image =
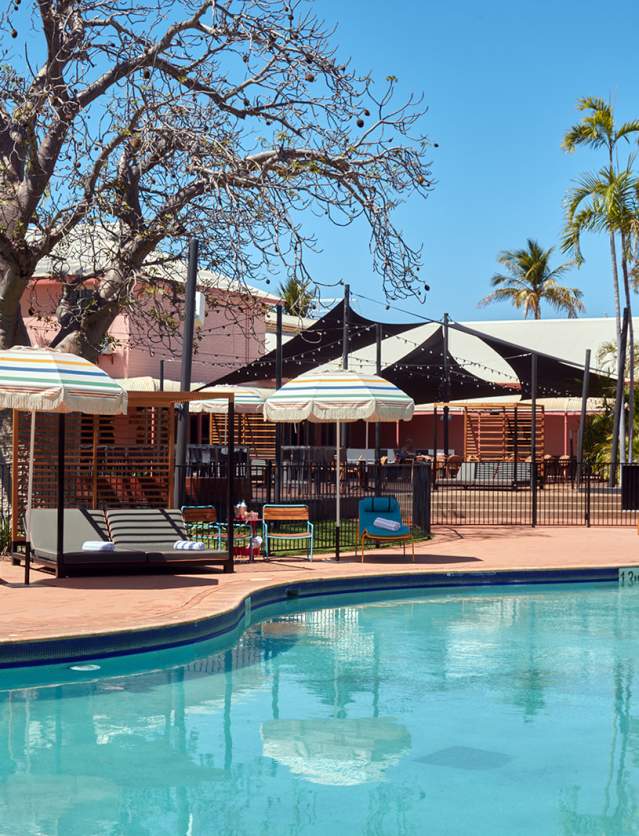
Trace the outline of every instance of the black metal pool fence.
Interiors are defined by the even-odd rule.
[[[235,502],[244,500],[249,508],[260,512],[265,504],[278,503],[300,503],[308,506],[310,518],[314,526],[314,551],[335,550],[336,474],[334,465],[310,462],[300,463],[283,463],[280,470],[270,461],[256,463],[241,459],[236,463]],[[428,465],[398,464],[379,466],[363,462],[343,466],[341,474],[341,517],[340,542],[343,548],[353,548],[356,544],[359,502],[366,496],[394,496],[398,500],[403,520],[410,525],[416,538],[430,534],[430,514],[428,506],[431,494],[429,487],[430,469]],[[186,475],[186,501],[192,505],[214,504],[218,511],[218,519],[225,519],[226,509],[224,492],[225,468],[217,463],[213,465],[188,465]],[[275,552],[286,553],[292,550],[299,551],[299,542],[284,539],[274,541]],[[285,533],[287,524],[279,523],[279,531]]]
[[[341,543],[346,550],[356,543],[359,501],[363,498],[377,495],[397,497],[404,522],[410,524],[416,537],[428,536],[432,526],[635,526],[639,520],[639,465],[618,465],[569,462],[533,464],[509,461],[464,461],[434,468],[428,463],[389,464],[381,466],[365,462],[346,462],[341,472]],[[234,468],[234,503],[242,500],[260,516],[266,503],[302,503],[308,506],[315,533],[314,544],[315,551],[332,551],[335,547],[335,520],[336,476],[334,464],[320,462],[284,463],[279,471],[273,462],[249,460],[240,449]],[[148,466],[136,462],[134,468],[102,464],[96,473],[69,469],[65,475],[65,504],[69,507],[91,507],[97,489],[98,508],[129,507],[165,507],[173,501],[166,471],[160,474],[152,461]],[[187,505],[214,505],[219,521],[227,521],[227,461],[203,464],[189,464],[184,471]],[[10,464],[0,464],[0,538],[8,536],[11,511]],[[55,507],[55,495],[47,495],[47,486],[56,481],[50,477],[45,485],[41,480],[34,488],[35,507]],[[276,552],[291,553],[300,551],[299,541],[277,540]],[[21,512],[25,507],[21,489]]]
[[[438,467],[432,482],[430,508],[432,525],[522,526],[635,526],[638,520],[639,496],[639,464],[581,463],[571,460],[533,463],[505,461],[459,462],[454,468]]]

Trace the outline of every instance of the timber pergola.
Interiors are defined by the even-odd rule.
[[[230,391],[144,391],[129,390],[127,414],[119,417],[126,419],[138,408],[166,409],[168,413],[166,440],[168,486],[166,508],[171,507],[172,479],[185,477],[185,473],[175,474],[175,428],[176,406],[190,402],[221,399],[228,402],[227,423],[228,470],[226,484],[227,519],[228,533],[227,543],[229,562],[232,570],[234,565],[233,556],[233,532],[235,460],[235,393]],[[14,547],[18,545],[26,546],[26,537],[20,535],[21,499],[20,487],[26,459],[20,453],[20,415],[31,415],[30,412],[13,410],[12,458],[11,473],[11,500],[12,504],[11,527],[11,537]],[[98,430],[100,415],[85,416],[92,421],[91,461],[87,461],[91,474],[91,488],[87,497],[92,499],[91,504],[97,504],[97,474]],[[64,507],[66,468],[56,468],[55,481],[55,493],[60,507]],[[57,440],[58,445],[65,442],[65,422],[59,421]],[[44,462],[40,465],[50,473],[52,462]],[[41,443],[50,441],[46,433]],[[80,463],[71,461],[71,465]],[[40,413],[44,415],[55,413]]]

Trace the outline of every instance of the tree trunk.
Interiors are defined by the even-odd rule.
[[[29,277],[25,279],[16,266],[0,259],[0,349],[4,350],[16,345],[29,345],[28,333],[21,314],[20,303],[21,298],[28,284]]]
[[[627,242],[623,232],[621,236],[622,254],[621,258],[625,301],[629,314],[629,422],[628,433],[629,449],[628,460],[631,464],[634,458],[633,453],[634,431],[635,393],[635,353],[634,334],[632,314],[632,302],[628,271],[627,254]]]
[[[616,325],[616,343],[617,357],[619,357],[621,352],[621,313],[619,283],[617,257],[616,248],[615,233],[612,229],[609,235],[613,282],[613,290],[615,307]]]
[[[615,234],[613,230],[610,233],[610,245],[612,269],[613,281],[613,291],[615,307],[617,342],[617,350],[619,350],[621,329],[621,312],[617,257],[616,248]]]
[[[52,347],[82,356],[96,364],[102,346],[110,328],[123,306],[130,298],[133,287],[133,278],[141,268],[144,261],[156,244],[156,240],[148,237],[139,237],[128,249],[121,252],[118,260],[105,273],[95,293],[93,300],[84,308],[73,302],[72,296],[63,296],[59,304],[57,314],[61,324],[61,330],[51,343]]]

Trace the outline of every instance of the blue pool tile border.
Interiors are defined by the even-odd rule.
[[[284,601],[345,594],[418,589],[455,588],[527,584],[597,582],[618,581],[618,566],[580,569],[503,570],[480,572],[442,572],[400,573],[286,582],[249,592],[236,607],[204,618],[162,626],[82,636],[0,643],[0,668],[10,668],[72,662],[168,649],[223,636],[236,630],[246,618],[245,600],[250,597],[252,612]]]

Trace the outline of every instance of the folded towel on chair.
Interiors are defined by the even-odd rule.
[[[205,543],[197,541],[179,540],[174,543],[173,548],[176,550],[205,550]]]
[[[385,518],[381,517],[376,517],[373,522],[374,526],[391,531],[398,531],[401,527],[401,523],[395,520]]]
[[[110,552],[115,550],[115,543],[108,541],[85,541],[82,545],[82,551]]]

